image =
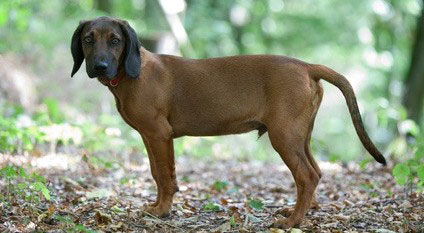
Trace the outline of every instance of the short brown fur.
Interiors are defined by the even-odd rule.
[[[167,216],[170,212],[173,196],[178,189],[175,173],[173,139],[182,136],[202,136],[236,134],[258,130],[260,135],[268,131],[271,143],[291,171],[296,183],[297,191],[297,202],[290,216],[285,219],[279,219],[273,225],[277,227],[288,228],[300,224],[308,209],[321,176],[321,172],[311,153],[309,146],[314,120],[322,99],[323,90],[319,80],[323,79],[337,86],[345,96],[354,124],[362,143],[374,158],[381,163],[385,164],[384,158],[371,141],[363,126],[353,90],[348,81],[343,76],[324,66],[309,64],[289,57],[268,55],[239,56],[196,60],[167,55],[158,55],[136,46],[139,50],[141,61],[137,67],[128,67],[127,61],[128,53],[121,47],[112,54],[119,64],[113,77],[98,75],[98,80],[103,84],[108,86],[115,98],[118,111],[126,123],[138,131],[147,149],[152,174],[158,188],[157,201],[146,208],[148,212],[157,216]],[[81,31],[86,32],[97,27],[95,42],[105,45],[109,37],[104,35],[113,29],[118,32],[126,50],[130,45],[128,36],[116,29],[118,25],[129,25],[122,21],[106,17],[102,17],[91,21],[83,22]],[[94,55],[88,56],[90,50],[76,31],[73,38],[82,44],[83,57],[88,64]],[[116,87],[108,85],[109,80],[123,78]],[[78,44],[73,44],[73,55],[76,63],[82,62],[74,50]],[[105,46],[96,52],[104,52],[111,47]],[[127,73],[137,73],[138,68],[140,75],[133,77]],[[80,66],[74,67],[73,75]],[[137,68],[131,72],[126,69]]]

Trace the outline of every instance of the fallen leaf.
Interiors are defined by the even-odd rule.
[[[114,229],[112,230],[116,230],[115,231],[120,229],[124,226],[122,222],[118,222],[117,224],[113,224],[109,225],[109,228]]]
[[[351,218],[349,216],[339,215],[335,215],[334,218],[338,220],[345,221],[349,220]]]
[[[36,226],[36,224],[32,222],[29,222],[25,228],[26,231],[31,232],[35,230]]]
[[[107,225],[112,222],[112,217],[109,215],[105,213],[99,212],[101,211],[96,211],[95,216],[96,223],[99,225]]]
[[[375,229],[374,231],[377,233],[394,233],[396,232],[386,229]]]
[[[226,222],[221,225],[213,229],[211,232],[226,232],[232,229],[231,228],[230,222]]]
[[[48,214],[44,213],[43,213],[39,215],[37,219],[38,222],[44,221],[42,220],[48,216]]]
[[[89,199],[100,198],[104,198],[108,197],[112,195],[112,192],[106,189],[96,189],[94,190],[86,193],[86,198]]]
[[[256,210],[261,211],[264,209],[264,203],[260,200],[255,199],[251,199],[248,201],[248,205],[252,208]]]
[[[302,233],[303,231],[297,228],[292,228],[290,231],[290,233]]]

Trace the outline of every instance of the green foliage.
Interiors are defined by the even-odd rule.
[[[69,34],[81,20],[109,14],[97,8],[96,1],[59,1],[37,0],[26,0],[22,1],[12,0],[4,0],[0,2],[0,38],[3,43],[0,44],[0,53],[7,51],[27,51],[43,49],[49,53],[54,52],[54,49],[57,44],[64,41],[69,42]],[[166,24],[161,11],[156,2],[152,1],[112,1],[111,14],[118,17],[130,19],[141,18],[137,24],[137,30],[149,35],[166,29]],[[57,30],[64,30],[68,31],[67,33],[63,33]]]
[[[400,161],[393,167],[392,174],[397,184],[402,185],[412,184],[416,181],[419,189],[423,189],[424,183],[423,171],[424,169],[424,139],[417,124],[413,121],[406,118],[406,112],[401,108],[397,113],[397,127],[399,136],[398,136],[389,144],[388,149],[389,153],[391,153],[393,158]]]
[[[255,199],[249,199],[248,201],[248,205],[253,209],[258,211],[262,211],[264,208],[264,204],[261,200]]]
[[[74,221],[68,217],[64,216],[56,215],[53,217],[60,222],[65,224],[66,225],[65,232],[76,233],[81,233],[79,232],[88,233],[93,233],[97,232],[93,230],[88,228],[83,225],[74,223]]]
[[[125,210],[116,205],[112,207],[111,210],[117,213],[125,213]]]
[[[56,123],[62,123],[64,119],[64,117],[63,113],[59,107],[59,105],[58,101],[50,98],[48,98],[43,101],[44,104],[47,108],[47,112],[51,122]]]
[[[224,181],[215,181],[213,185],[213,189],[218,190],[216,191],[220,192],[227,188],[228,184],[228,182]]]
[[[125,176],[121,178],[119,182],[121,185],[125,185],[129,184],[131,185],[135,183],[138,177],[136,176]]]
[[[409,166],[405,163],[398,163],[393,169],[392,173],[395,178],[396,182],[401,185],[407,184],[406,183],[410,176],[411,174],[411,170]]]
[[[22,115],[22,108],[16,106],[12,106],[0,106],[0,152],[12,151],[25,151],[32,150],[36,144],[44,141],[43,134],[36,126],[32,125],[31,120]]]
[[[7,183],[7,197],[9,198],[3,200],[7,205],[13,202],[17,202],[19,199],[32,203],[37,204],[44,199],[50,202],[51,198],[50,192],[47,187],[47,183],[44,177],[39,175],[35,173],[28,175],[25,169],[17,166],[8,165],[0,168],[0,178],[5,179]]]
[[[34,191],[41,192],[45,198],[46,200],[50,200],[50,192],[44,184],[40,182],[36,182],[32,184],[32,186],[34,190]]]
[[[32,151],[36,145],[45,143],[46,142],[55,143],[59,142],[68,143],[72,137],[62,136],[70,133],[69,132],[59,133],[57,129],[62,129],[62,131],[67,131],[68,124],[62,123],[64,124],[55,125],[55,123],[61,123],[64,119],[63,113],[61,110],[57,101],[52,99],[45,99],[42,109],[30,116],[30,115],[24,113],[22,107],[11,105],[6,103],[0,104],[0,151],[5,152],[15,152]],[[56,135],[53,138],[52,135]]]
[[[231,216],[230,219],[230,226],[233,228],[237,227],[236,226],[236,224],[234,216]]]
[[[411,156],[404,158],[402,162],[396,164],[393,169],[392,173],[397,183],[400,185],[412,184],[416,181],[418,189],[422,190],[424,186],[424,138],[418,137],[416,144],[408,145],[408,151]]]
[[[221,209],[220,205],[217,204],[213,202],[209,202],[209,203],[204,205],[203,208],[206,211],[210,211],[214,212],[222,210]]]
[[[28,28],[29,21],[32,15],[32,9],[28,8],[28,1],[0,1],[0,28],[7,27],[14,28],[13,32],[17,33],[16,34],[25,32]],[[0,51],[7,49],[8,43],[1,43],[0,47]],[[8,41],[9,43],[12,41]]]
[[[367,164],[374,161],[374,160],[370,158],[365,158],[367,159],[363,159],[359,164],[361,170],[364,170],[366,168]]]
[[[137,134],[132,134],[130,128],[117,116],[100,115],[98,121],[87,119],[71,125],[66,122],[75,122],[72,118],[68,117],[60,107],[58,101],[51,99],[45,99],[38,111],[31,115],[24,113],[21,107],[8,104],[0,104],[0,152],[14,153],[34,150],[36,146],[50,144],[55,147],[58,145],[69,145],[77,147],[82,147],[86,151],[91,153],[108,150],[112,150],[116,151],[124,149],[142,151],[143,147],[141,137]],[[95,166],[99,166],[108,169],[112,168],[112,163],[96,156],[90,156],[90,162]]]

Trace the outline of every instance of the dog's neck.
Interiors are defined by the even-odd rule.
[[[112,79],[104,78],[106,77],[101,77],[97,78],[99,82],[105,86],[108,86],[111,90],[113,89],[122,83],[130,81],[130,80],[127,76],[125,71],[123,67],[123,65],[120,65],[116,76]],[[151,53],[142,47],[140,49],[141,62],[142,61],[140,65],[141,66],[140,70],[140,74],[138,78],[136,79],[138,79],[142,78],[143,74],[144,67],[145,67],[149,60],[154,60],[154,54]]]
[[[140,74],[138,78],[134,79],[128,77],[123,66],[120,66],[118,73],[113,80],[119,79],[118,85],[110,85],[111,80],[99,79],[102,84],[108,87],[108,88],[116,98],[122,98],[128,95],[130,90],[139,85],[143,85],[142,82],[144,82],[147,77],[145,77],[148,72],[145,72],[160,61],[157,58],[156,54],[152,53],[141,47],[140,52],[141,59],[140,70]]]
[[[120,68],[118,71],[116,76],[112,79],[111,79],[104,77],[98,77],[97,80],[102,84],[105,86],[111,87],[115,87],[123,81],[124,81],[126,75],[124,71]]]
[[[118,70],[117,74],[113,79],[109,79],[104,77],[99,77],[97,78],[99,82],[105,86],[111,87],[115,87],[119,85],[125,78],[126,74],[125,73],[121,68],[120,70]]]

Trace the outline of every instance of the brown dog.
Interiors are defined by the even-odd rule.
[[[297,186],[297,202],[293,211],[289,218],[281,219],[274,223],[275,227],[287,228],[300,224],[308,209],[316,187],[321,177],[321,172],[311,153],[309,143],[316,113],[322,100],[323,90],[318,80],[323,79],[337,86],[344,95],[356,130],[361,141],[370,154],[379,162],[385,164],[385,159],[371,141],[364,128],[353,90],[346,78],[325,66],[309,64],[289,57],[264,55],[240,56],[194,60],[174,56],[153,54],[141,47],[134,31],[127,22],[107,17],[101,17],[93,20],[81,22],[73,35],[71,48],[74,61],[72,76],[76,73],[85,58],[88,76],[96,79],[108,87],[115,97],[117,108],[124,121],[139,132],[147,149],[152,173],[158,189],[157,201],[145,209],[156,216],[167,216],[170,212],[174,193],[178,190],[176,178],[173,145],[173,139],[182,136],[203,136],[237,134],[258,130],[259,136],[268,131],[271,143],[291,171]]]

